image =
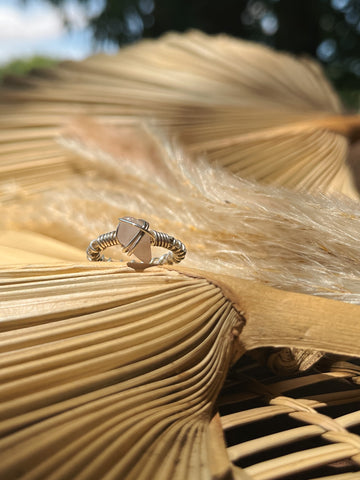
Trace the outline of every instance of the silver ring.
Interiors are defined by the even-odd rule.
[[[178,263],[184,259],[187,250],[184,244],[179,240],[165,233],[156,231],[149,228],[149,223],[142,219],[136,219],[132,217],[119,218],[119,223],[116,230],[101,235],[91,242],[87,249],[87,257],[89,261],[112,261],[104,256],[101,252],[110,246],[120,245],[123,252],[130,256],[135,255],[142,263],[151,264],[169,264]],[[160,257],[151,258],[151,246],[167,248],[170,251]]]

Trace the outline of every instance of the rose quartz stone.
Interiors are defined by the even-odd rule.
[[[117,229],[117,237],[122,246],[125,248],[138,233],[140,229],[133,225],[122,222],[120,222]],[[139,260],[145,263],[149,263],[151,259],[151,243],[149,234],[144,234],[135,249],[133,253]],[[142,226],[142,221],[131,217],[125,217],[125,218],[138,224]]]

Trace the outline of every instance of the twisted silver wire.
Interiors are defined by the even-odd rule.
[[[141,219],[141,225],[133,221],[127,217],[119,219],[122,222],[129,223],[139,228],[139,233],[132,238],[128,245],[123,245],[118,239],[116,230],[101,235],[90,243],[87,249],[87,257],[89,261],[112,261],[100,253],[108,247],[118,245],[122,245],[122,250],[126,254],[131,255],[144,234],[150,235],[150,241],[152,246],[165,248],[171,251],[159,257],[152,258],[150,263],[155,265],[179,263],[184,259],[187,251],[185,245],[179,240],[168,234],[149,229],[149,223]]]
[[[185,257],[187,251],[185,245],[181,241],[176,239],[172,236],[165,233],[152,230],[151,232],[153,235],[151,245],[165,248],[171,251],[165,254],[158,258],[153,258],[151,261],[152,264],[167,264],[178,263],[182,261]]]
[[[107,258],[103,255],[100,253],[105,249],[112,246],[119,245],[120,243],[117,237],[117,233],[116,230],[114,231],[102,234],[90,243],[87,249],[87,257],[89,261],[110,261],[112,260]]]

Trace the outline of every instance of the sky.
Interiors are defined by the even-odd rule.
[[[75,0],[68,0],[65,7],[65,12],[72,25],[70,32],[63,24],[61,11],[44,0],[0,0],[0,64],[5,64],[16,59],[30,57],[36,55],[49,56],[64,59],[81,59],[94,53],[95,49],[90,31],[87,27],[88,17],[96,13],[102,7],[102,0],[94,0],[87,9]],[[108,45],[102,48],[110,53],[115,50],[115,46]],[[99,51],[99,46],[96,50]]]

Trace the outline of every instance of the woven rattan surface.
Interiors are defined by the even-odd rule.
[[[360,398],[359,379],[360,367],[353,362],[326,361],[321,365],[304,374],[290,377],[277,377],[268,369],[261,367],[248,357],[244,357],[232,369],[218,402],[227,446],[227,453],[235,468],[234,477],[238,467],[243,468],[250,478],[258,480],[270,480],[278,478],[293,480],[321,479],[344,480],[360,478]]]

